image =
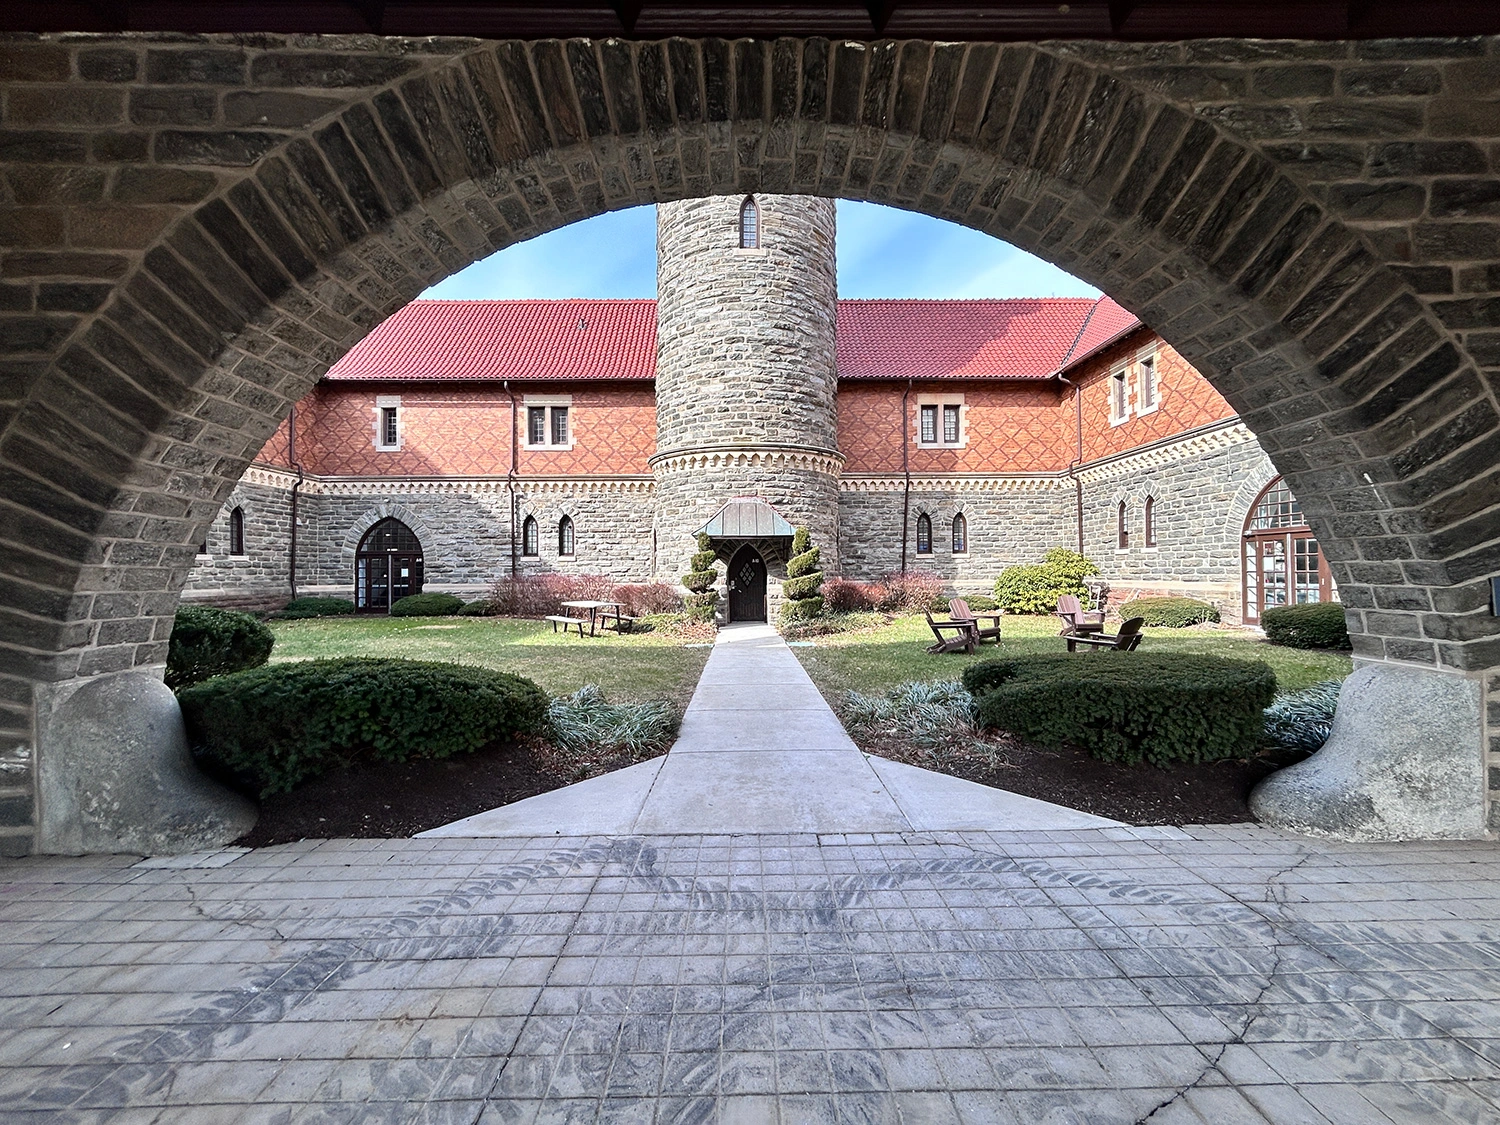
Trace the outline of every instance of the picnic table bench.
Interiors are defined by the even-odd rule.
[[[569,628],[576,627],[581,639],[583,635],[583,629],[587,622],[583,619],[560,615],[548,615],[544,619],[552,623],[554,635],[558,630],[558,626],[562,624],[562,630],[565,635]]]
[[[581,615],[586,612],[589,636],[596,636],[596,629],[613,625],[617,633],[624,633],[637,619],[624,613],[625,604],[620,602],[597,600],[578,600],[559,603],[563,609],[578,611],[579,617],[547,617],[554,622],[554,632],[559,621],[565,621],[568,626],[578,623],[580,638],[585,620]]]

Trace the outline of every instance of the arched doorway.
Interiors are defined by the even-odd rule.
[[[729,622],[766,622],[768,618],[767,609],[767,574],[764,560],[755,548],[747,544],[741,547],[733,556],[728,572]]]
[[[1264,610],[1284,605],[1338,600],[1337,590],[1328,565],[1294,495],[1281,477],[1276,478],[1264,489],[1249,512],[1244,529],[1243,566],[1243,623],[1259,624]]]
[[[423,560],[421,543],[410,528],[397,519],[388,517],[373,525],[360,542],[356,556],[356,586],[355,605],[358,612],[387,612],[394,602],[404,597],[423,592]]]

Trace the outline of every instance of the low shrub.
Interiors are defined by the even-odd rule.
[[[994,612],[1000,609],[999,603],[992,597],[981,594],[965,595],[965,600],[971,610],[977,613],[984,612]]]
[[[1336,602],[1324,602],[1289,605],[1267,609],[1262,614],[1261,623],[1268,641],[1273,644],[1302,648],[1347,649],[1351,648],[1343,606]]]
[[[1186,597],[1163,596],[1137,598],[1122,604],[1118,611],[1121,619],[1126,620],[1138,616],[1144,618],[1144,624],[1150,626],[1182,628],[1206,622],[1217,622],[1221,619],[1218,609],[1209,603]]]
[[[482,599],[464,604],[458,612],[459,616],[472,617],[495,616],[495,609],[492,603],[486,599]]]
[[[1286,749],[1312,752],[1321,748],[1330,735],[1342,681],[1333,680],[1317,683],[1305,689],[1278,696],[1265,712],[1265,736],[1270,745]]]
[[[563,748],[577,752],[608,751],[641,757],[665,751],[675,738],[681,720],[676,709],[667,701],[609,704],[598,685],[588,684],[572,695],[555,698],[549,706],[549,717],[553,739]]]
[[[781,621],[789,624],[806,622],[816,618],[822,613],[824,606],[824,599],[820,594],[800,599],[786,601],[782,604],[781,615]]]
[[[877,584],[855,582],[839,578],[824,580],[822,589],[826,611],[833,613],[859,612],[872,610],[885,592],[884,587]]]
[[[275,638],[270,629],[248,613],[203,606],[185,606],[178,609],[169,643],[165,683],[175,690],[214,677],[264,665],[271,652]]]
[[[952,681],[902,683],[881,696],[870,696],[851,691],[845,696],[842,717],[851,735],[899,739],[919,747],[936,747],[960,738],[970,740],[974,737],[974,698],[966,688]]]
[[[645,585],[618,585],[613,588],[612,599],[623,603],[628,616],[639,617],[656,614],[680,612],[683,604],[681,594],[672,586],[662,583]]]
[[[395,617],[410,617],[451,616],[457,614],[464,606],[463,599],[451,594],[438,592],[430,592],[403,597],[395,601],[390,607],[389,614]]]
[[[466,665],[361,657],[270,665],[213,679],[184,690],[179,697],[192,743],[209,766],[254,787],[262,796],[290,790],[304,780],[363,759],[397,762],[413,758],[441,758],[473,750],[497,740],[546,730],[549,699],[535,683],[515,675]]]
[[[881,587],[883,591],[874,607],[883,611],[901,614],[919,613],[930,608],[934,601],[941,598],[944,588],[942,580],[933,574],[917,571],[909,571],[905,574],[893,573],[882,579]]]
[[[1191,654],[1148,654],[1105,651],[1085,654],[1048,654],[991,660],[972,665],[963,674],[964,685],[976,698],[980,725],[1011,731],[1050,746],[1074,742],[1098,759],[1133,764],[1145,760],[1157,766],[1215,760],[1254,752],[1263,736],[1263,712],[1275,696],[1275,673],[1265,663]]]
[[[493,613],[500,615],[533,618],[539,618],[559,613],[562,601],[585,600],[607,600],[614,589],[613,579],[602,575],[570,575],[551,573],[500,578],[491,585],[486,599],[494,608]]]
[[[332,597],[304,597],[294,599],[273,616],[279,619],[303,619],[326,616],[353,615],[357,609],[351,600]]]
[[[1082,579],[1099,573],[1098,567],[1082,555],[1063,547],[1057,547],[1048,551],[1040,564],[1006,567],[995,581],[995,596],[998,607],[1009,613],[1043,614],[1054,612],[1059,598],[1064,595],[1087,596],[1087,590]]]

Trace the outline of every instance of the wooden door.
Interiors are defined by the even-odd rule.
[[[755,549],[747,545],[739,550],[733,558],[728,573],[729,601],[729,622],[762,621],[767,621],[766,597],[767,577],[764,561]]]

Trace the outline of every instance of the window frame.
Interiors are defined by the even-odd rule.
[[[570,451],[576,446],[576,430],[572,395],[525,395],[522,403],[525,413],[522,448],[527,451]],[[538,443],[532,441],[531,421],[534,410],[542,410],[544,442]],[[560,411],[565,412],[566,442],[553,442],[556,415]]]
[[[228,528],[229,544],[228,554],[232,557],[245,557],[244,514],[242,506],[237,505],[229,514]]]
[[[1155,513],[1157,498],[1153,495],[1148,495],[1145,499],[1143,507],[1142,542],[1143,549],[1154,550],[1158,548],[1158,544]]]
[[[1117,426],[1129,421],[1131,416],[1128,368],[1127,364],[1119,364],[1111,369],[1107,386],[1109,397],[1109,420],[1111,426]]]
[[[521,538],[521,558],[540,558],[539,541],[539,525],[535,516],[527,514],[523,520]]]
[[[1128,551],[1130,547],[1130,539],[1128,505],[1126,500],[1120,499],[1117,506],[1117,541],[1116,552]]]
[[[965,397],[962,393],[936,394],[926,393],[917,395],[917,409],[915,435],[917,449],[964,449],[967,445],[968,412],[966,408]],[[948,411],[956,408],[957,416],[957,440],[951,441],[946,440]],[[924,440],[923,427],[924,412],[932,410],[934,441]]]
[[[565,514],[560,517],[558,524],[558,557],[563,558],[571,558],[576,556],[576,527],[575,523],[570,515]]]
[[[916,524],[915,545],[915,553],[919,556],[929,556],[933,554],[932,535],[932,523],[931,518],[926,512],[918,513]],[[925,550],[923,546],[924,532],[926,545]]]
[[[959,512],[954,515],[951,525],[951,547],[953,555],[966,555],[969,551],[969,538],[966,514]]]
[[[391,452],[401,451],[404,445],[405,431],[405,422],[400,395],[376,395],[374,411],[374,446],[378,451]],[[387,441],[387,419],[394,421],[395,441]]]
[[[740,206],[737,219],[737,241],[739,250],[750,253],[764,253],[764,230],[762,208],[752,193],[746,196]],[[747,214],[752,218],[748,241],[746,219]]]
[[[1156,345],[1152,344],[1138,351],[1135,361],[1136,375],[1136,417],[1142,416],[1156,412],[1160,408],[1161,394],[1159,363],[1159,352]],[[1151,376],[1152,399],[1150,405],[1145,405],[1146,374],[1148,370]]]

